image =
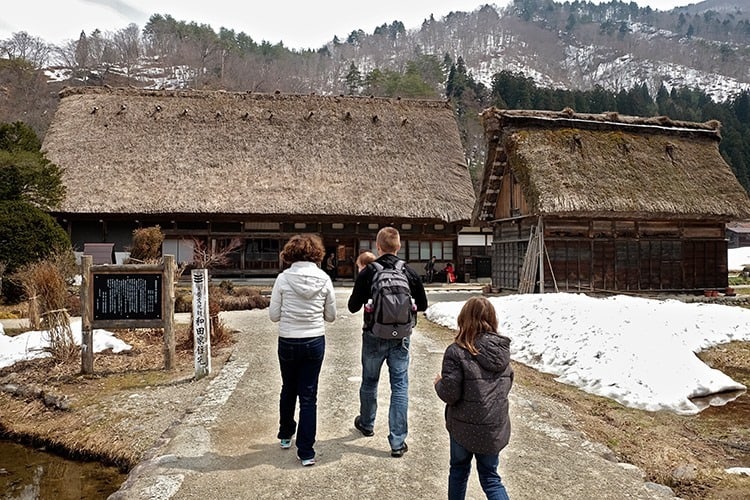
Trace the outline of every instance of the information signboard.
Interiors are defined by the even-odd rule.
[[[89,374],[94,372],[93,355],[93,328],[127,329],[134,328],[162,328],[164,335],[164,368],[171,371],[175,366],[174,309],[175,260],[173,255],[163,255],[163,263],[155,264],[144,264],[92,265],[92,255],[83,255],[81,259],[81,272],[82,276],[81,291],[81,355],[82,373]]]
[[[114,273],[109,272],[100,274],[93,273],[93,322],[116,320],[163,320],[162,296],[163,278],[162,273]]]

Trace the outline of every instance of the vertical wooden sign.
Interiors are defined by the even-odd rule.
[[[210,332],[210,325],[208,287],[208,269],[196,269],[191,271],[192,290],[193,300],[193,325],[194,347],[195,377],[197,380],[211,373]]]
[[[80,289],[80,297],[82,310],[81,314],[82,318],[81,360],[82,374],[93,374],[94,369],[93,364],[93,331],[92,326],[93,306],[89,303],[91,295],[89,288],[91,281],[91,270],[93,259],[91,255],[84,255],[81,260],[82,270],[82,281]]]

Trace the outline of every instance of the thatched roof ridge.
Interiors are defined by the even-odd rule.
[[[507,165],[521,185],[531,214],[542,215],[676,219],[707,218],[730,220],[750,218],[750,199],[719,152],[719,122],[694,123],[673,121],[663,117],[651,118],[626,117],[609,113],[600,115],[578,114],[566,109],[561,112],[500,110],[492,107],[482,113],[489,147],[481,192],[474,216],[477,220],[489,219],[502,184],[502,167]]]
[[[59,212],[74,213],[155,214],[331,215],[381,218],[386,217],[446,221],[469,221],[474,203],[474,193],[452,110],[445,101],[211,91],[170,91],[98,87],[66,89],[43,145],[49,159],[62,167],[68,195]]]
[[[712,120],[702,123],[677,120],[673,120],[666,116],[644,117],[622,115],[615,112],[608,112],[599,114],[583,113],[577,113],[570,108],[566,108],[560,111],[530,110],[512,110],[493,108],[486,109],[481,115],[485,124],[485,130],[490,131],[511,125],[515,126],[564,127],[582,128],[594,130],[600,130],[616,128],[621,130],[638,131],[654,130],[659,133],[680,134],[702,133],[720,137],[720,121]]]
[[[205,100],[215,99],[223,101],[231,100],[239,102],[247,101],[270,102],[276,102],[285,101],[299,104],[330,101],[332,103],[351,102],[355,105],[362,105],[368,102],[388,103],[392,104],[402,102],[416,107],[429,108],[451,109],[449,102],[444,100],[410,99],[403,99],[399,97],[354,96],[336,95],[319,95],[312,93],[307,95],[278,93],[235,92],[220,90],[203,90],[183,89],[165,90],[134,88],[118,88],[106,86],[96,87],[65,87],[58,94],[62,100],[67,97],[79,95],[90,96],[96,95],[103,96],[118,96],[124,98],[134,97],[173,98]]]

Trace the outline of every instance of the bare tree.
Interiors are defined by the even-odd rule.
[[[212,245],[208,242],[204,240],[193,238],[194,254],[193,266],[199,268],[210,269],[225,266],[231,262],[230,255],[242,247],[242,241],[238,238],[234,238],[223,244]]]
[[[54,58],[54,63],[64,67],[71,68],[77,67],[76,53],[77,45],[78,45],[77,41],[72,40],[68,40],[61,45],[53,46],[52,54]]]
[[[103,33],[97,29],[92,32],[88,39],[88,45],[90,61],[93,67],[110,67],[118,62],[117,53],[113,40],[114,35],[110,33]]]
[[[132,23],[125,28],[114,33],[112,41],[112,45],[117,58],[117,62],[123,66],[128,76],[130,76],[131,70],[138,62],[142,53],[142,46],[139,27],[136,24]]]
[[[44,67],[48,62],[52,50],[51,46],[38,37],[31,36],[26,31],[20,31],[12,34],[10,38],[0,41],[0,52],[9,59],[23,59],[31,63],[37,69]]]

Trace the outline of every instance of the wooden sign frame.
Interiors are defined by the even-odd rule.
[[[82,339],[81,343],[82,371],[85,375],[93,373],[93,328],[125,329],[130,328],[164,328],[164,345],[163,349],[165,369],[170,370],[174,368],[175,351],[174,328],[174,279],[175,261],[174,256],[165,255],[161,264],[92,265],[92,256],[84,255],[82,259],[82,276],[81,293]],[[148,288],[148,280],[152,280],[160,286],[159,295],[154,295],[154,287]]]
[[[89,285],[92,309],[92,327],[98,328],[163,327],[165,297],[163,269],[159,269],[155,272],[137,268],[133,265],[122,265],[113,270],[111,266],[92,266],[91,271],[91,279]]]

